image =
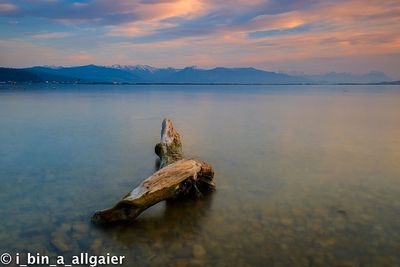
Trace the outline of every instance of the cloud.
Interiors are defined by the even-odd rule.
[[[7,13],[11,11],[13,11],[17,9],[17,6],[15,4],[7,3],[0,3],[0,14],[3,13]]]
[[[63,38],[71,36],[71,33],[67,32],[49,32],[45,33],[41,33],[32,35],[31,37],[37,39],[54,39]]]
[[[78,2],[74,2],[72,5],[73,7],[78,8],[83,8],[88,6],[90,4],[86,3]]]
[[[193,15],[200,14],[204,8],[205,4],[202,0],[185,0],[163,1],[147,1],[139,0],[125,1],[103,0],[91,0],[84,2],[74,2],[63,0],[28,1],[28,5],[24,0],[15,0],[15,7],[19,7],[18,12],[14,15],[17,17],[32,17],[51,20],[59,23],[68,24],[83,24],[96,26],[101,25],[111,26],[138,21],[145,21],[157,19],[163,19],[171,17],[186,16],[188,17]],[[10,8],[9,4],[4,4],[3,9]]]
[[[83,64],[87,62],[93,62],[94,58],[94,57],[86,52],[79,52],[77,53],[76,53],[66,56],[67,57],[66,60],[71,63],[74,64]]]
[[[299,24],[293,24],[292,25],[288,25],[285,27],[283,27],[276,29],[261,31],[249,32],[248,35],[249,38],[261,38],[271,36],[288,35],[288,34],[305,32],[310,30],[311,29],[311,25],[304,25],[300,24],[298,25],[300,26],[295,26]]]
[[[43,38],[54,49],[62,50],[63,58],[69,62],[73,59],[90,60],[113,64],[113,60],[132,61],[159,65],[163,62],[174,62],[168,65],[237,65],[270,67],[274,64],[291,68],[290,62],[319,62],[323,59],[345,58],[352,59],[386,57],[400,53],[400,2],[396,0],[377,1],[347,0],[320,1],[314,0],[189,0],[136,0],[126,1],[104,0],[69,1],[65,0],[16,0],[9,4],[0,4],[0,15],[21,22],[16,25],[8,23],[3,29],[9,35],[4,39],[18,37],[27,42],[35,42]],[[84,46],[88,43],[93,44],[93,52],[86,51]],[[70,51],[72,57],[68,58],[64,51]],[[30,38],[25,33],[36,33]],[[79,54],[82,49],[89,54]]]
[[[53,65],[57,63],[68,66],[69,65],[79,65],[89,63],[106,64],[106,58],[101,58],[101,54],[97,51],[84,51],[72,48],[60,49],[45,44],[29,43],[16,39],[12,40],[0,40],[0,58],[1,66],[24,67],[28,66],[49,65]],[[98,56],[99,53],[100,59]]]

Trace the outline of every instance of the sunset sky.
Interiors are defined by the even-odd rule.
[[[400,0],[371,0],[367,1],[349,0],[344,1],[286,0],[140,0],[89,0],[85,1],[47,0],[0,0],[0,65],[18,67],[37,65],[72,65],[97,64],[101,65],[124,64],[145,64],[158,67],[180,67],[196,65],[205,69],[217,66],[238,67],[251,66],[266,70],[311,73],[321,73],[330,71],[359,73],[380,70],[395,78],[400,78]]]

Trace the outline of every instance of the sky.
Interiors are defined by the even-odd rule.
[[[0,66],[21,67],[40,65],[61,65],[66,66],[92,64],[105,65],[121,64],[126,65],[144,64],[159,67],[177,67],[194,66],[209,68],[218,66],[233,67],[254,67],[266,70],[296,73],[318,74],[332,71],[362,73],[378,70],[400,80],[400,0],[328,0],[324,1],[308,0],[295,1],[289,0],[150,0],[0,0]]]

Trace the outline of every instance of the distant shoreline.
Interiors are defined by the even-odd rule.
[[[179,86],[192,85],[190,86],[197,85],[204,85],[213,86],[228,85],[233,86],[244,85],[251,86],[272,85],[276,86],[297,85],[307,86],[334,85],[340,86],[343,85],[400,85],[400,81],[387,82],[375,83],[138,83],[116,82],[55,82],[51,81],[47,82],[20,82],[9,81],[5,82],[0,82],[0,85],[4,84],[13,85],[26,84],[30,85],[35,84],[54,84],[77,85],[175,85]]]
[[[94,84],[149,85],[319,85],[323,84],[334,85],[396,84],[400,84],[400,81],[387,76],[385,73],[376,71],[363,74],[339,73],[333,72],[320,75],[293,75],[281,72],[267,71],[256,69],[252,67],[236,68],[217,67],[212,69],[201,69],[194,67],[187,67],[182,69],[170,68],[156,68],[148,66],[135,65],[131,66],[99,66],[91,64],[82,66],[64,67],[52,68],[54,67],[39,66],[19,69],[3,67],[0,67],[0,81],[5,82],[39,83]]]

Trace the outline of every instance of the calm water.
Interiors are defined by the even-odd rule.
[[[52,85],[10,87],[2,84],[0,96],[0,253],[39,253],[52,256],[63,255],[67,257],[84,252],[100,255],[126,255],[126,266],[400,266],[400,87],[350,86],[152,86],[58,85],[56,91]],[[132,224],[101,228],[90,225],[90,217],[94,211],[111,206],[154,171],[156,157],[152,149],[158,141],[163,117],[171,118],[183,137],[184,151],[187,156],[200,158],[214,165],[217,191],[208,197],[197,201],[169,204],[161,203],[147,211]]]

